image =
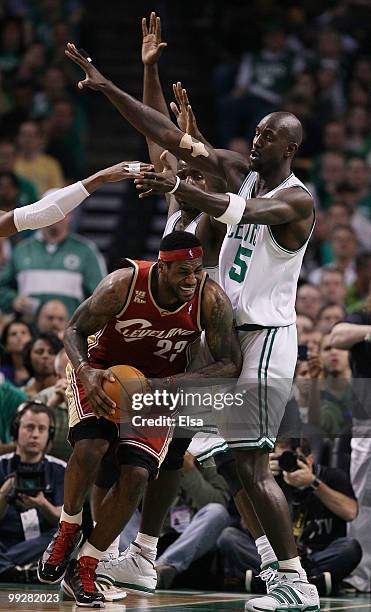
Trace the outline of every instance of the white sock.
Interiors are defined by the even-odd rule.
[[[137,536],[135,540],[135,543],[142,547],[145,554],[151,561],[156,561],[157,549],[158,537],[151,536],[138,532]]]
[[[120,534],[111,544],[106,550],[104,553],[104,557],[108,557],[111,553],[115,558],[119,556],[119,548]]]
[[[82,523],[82,510],[78,513],[74,515],[70,515],[65,512],[64,507],[63,505],[60,518],[60,522],[65,521],[63,522],[67,522],[71,524],[76,524],[81,525]]]
[[[97,549],[92,545],[90,544],[88,540],[83,544],[83,545],[79,551],[78,555],[78,559],[79,559],[84,556],[87,556],[92,557],[100,561],[103,556],[104,556],[105,552]]]
[[[291,559],[285,560],[279,560],[279,571],[282,572],[289,570],[299,573],[301,580],[307,582],[307,576],[305,571],[302,567],[299,556]]]
[[[271,546],[268,539],[266,535],[263,535],[255,540],[256,547],[261,558],[261,569],[269,565],[274,562],[277,562],[277,558],[272,547]]]

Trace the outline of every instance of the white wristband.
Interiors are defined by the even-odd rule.
[[[90,195],[80,181],[72,185],[65,187],[47,195],[40,200],[30,205],[14,209],[14,223],[18,231],[29,229],[37,229],[49,226],[65,218],[65,216],[79,205],[84,200]]]
[[[230,225],[235,225],[240,222],[246,207],[246,202],[244,198],[233,193],[227,192],[227,194],[229,197],[229,204],[227,208],[221,216],[217,217],[213,217],[218,221],[225,224]]]
[[[170,191],[166,193],[171,194],[175,193],[179,186],[181,181],[179,177],[177,175],[176,180],[176,182],[174,188]]]

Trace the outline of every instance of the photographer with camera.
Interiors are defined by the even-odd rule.
[[[346,537],[346,523],[353,520],[357,514],[357,503],[348,477],[345,472],[337,468],[329,468],[314,464],[309,442],[292,439],[277,441],[274,453],[270,453],[270,467],[286,497],[292,512],[293,529],[302,563],[308,575],[310,582],[316,585],[321,595],[329,595],[337,591],[342,580],[351,573],[361,560],[362,553],[360,545],[356,540]],[[229,526],[222,533],[218,542],[223,558],[225,574],[231,578],[242,579],[246,572],[245,586],[249,592],[264,592],[264,583],[256,577],[260,572],[260,559],[253,539],[248,532]]]
[[[45,454],[53,438],[55,427],[52,410],[44,404],[31,401],[20,405],[12,426],[12,431],[16,446],[16,451],[0,456],[0,582],[36,582],[36,571],[31,567],[39,558],[52,538],[58,525],[63,501],[63,489],[65,462]]]

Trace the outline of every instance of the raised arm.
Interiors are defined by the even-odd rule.
[[[139,177],[146,170],[150,169],[152,165],[138,162],[123,162],[100,171],[89,177],[59,190],[46,196],[40,200],[30,205],[15,209],[12,211],[0,214],[0,237],[10,236],[20,231],[28,229],[39,229],[53,224],[61,220],[73,210],[101,185],[108,182],[114,182]]]
[[[313,218],[313,202],[308,193],[299,187],[294,187],[277,192],[275,198],[255,198],[244,200],[239,196],[235,196],[238,200],[240,213],[238,219],[233,223],[226,221],[222,222],[232,224],[239,223],[243,224],[252,223],[267,225],[279,225],[304,219]],[[181,180],[176,190],[179,197],[193,207],[202,211],[213,217],[218,218],[224,215],[229,207],[232,196],[227,193],[211,193],[205,192]],[[134,180],[138,189],[150,193],[165,193],[173,189],[176,185],[176,179],[168,165],[162,173],[145,173],[143,178]]]
[[[68,43],[65,54],[85,71],[85,79],[78,83],[80,89],[89,88],[99,91],[105,95],[132,126],[145,136],[157,143],[161,147],[170,151],[177,159],[182,159],[201,171],[212,175],[225,177],[225,171],[222,157],[218,155],[217,151],[211,147],[193,139],[190,135],[185,134],[180,130],[166,117],[157,111],[146,106],[116,86],[99,72],[88,59],[81,54],[72,43]]]
[[[121,310],[128,293],[133,273],[132,269],[115,271],[103,279],[90,298],[81,304],[72,317],[65,332],[64,341],[66,352],[84,387],[90,404],[97,417],[106,416],[114,413],[115,404],[104,392],[102,388],[102,382],[104,378],[114,381],[114,377],[110,374],[109,370],[101,370],[90,367],[88,359],[88,337],[100,330]]]
[[[152,12],[149,19],[149,28],[146,17],[142,19],[142,35],[143,35],[141,56],[144,67],[143,82],[143,103],[148,106],[156,110],[167,118],[170,118],[159,75],[158,62],[161,56],[163,49],[168,45],[161,38],[161,21],[154,11]],[[151,162],[154,164],[156,171],[162,171],[162,166],[160,157],[164,149],[150,139],[146,137]],[[177,161],[175,157],[171,156],[170,162],[175,173]]]

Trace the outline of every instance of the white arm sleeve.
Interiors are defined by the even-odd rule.
[[[90,195],[83,185],[81,181],[63,188],[45,196],[40,200],[30,205],[14,209],[14,223],[18,231],[29,229],[37,229],[49,226],[61,220],[70,212],[74,209],[85,199]]]

